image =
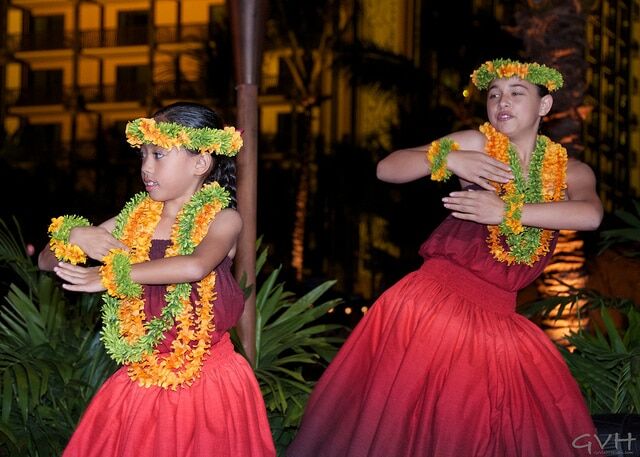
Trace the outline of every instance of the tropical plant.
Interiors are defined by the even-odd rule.
[[[105,352],[99,336],[100,311],[98,294],[74,294],[67,297],[53,276],[39,271],[28,254],[17,221],[13,231],[0,218],[0,266],[3,272],[0,288],[5,301],[0,307],[0,456],[11,455],[47,457],[60,455],[88,403],[98,388],[117,367]],[[339,298],[316,303],[333,285],[334,281],[327,281],[299,298],[285,289],[284,283],[278,281],[280,267],[267,275],[257,294],[257,355],[254,367],[267,407],[274,437],[280,452],[290,442],[299,424],[306,400],[315,381],[313,377],[303,373],[303,367],[316,368],[329,361],[343,339],[339,334],[344,326],[319,322],[327,312],[341,303]],[[258,274],[266,262],[267,250],[263,248],[257,260]]]
[[[344,339],[341,333],[347,329],[343,325],[321,322],[322,318],[331,310],[342,303],[341,298],[331,299],[318,303],[319,299],[332,287],[335,281],[326,281],[300,297],[285,289],[285,283],[278,281],[282,266],[268,274],[258,289],[256,299],[256,359],[253,367],[264,398],[275,443],[280,456],[291,441],[299,425],[306,402],[316,379],[303,371],[307,366],[313,374],[318,367],[329,362]],[[268,249],[262,248],[256,262],[257,276],[267,261]],[[242,353],[242,345],[234,334],[234,342],[238,351]],[[259,250],[261,240],[257,242]]]
[[[625,223],[627,227],[612,229],[608,230],[602,233],[602,237],[601,252],[614,245],[631,245],[625,250],[625,254],[631,257],[640,257],[640,249],[637,244],[640,243],[640,201],[635,200],[632,202],[635,214],[630,211],[618,210],[614,214]]]
[[[97,296],[87,294],[74,296],[74,302],[69,302],[51,275],[39,272],[26,250],[18,224],[15,236],[5,222],[0,219],[0,265],[6,273],[2,286],[5,304],[0,305],[0,425],[0,455],[40,456],[39,457],[60,455],[80,416],[97,389],[116,367],[104,351],[98,334],[99,310]]]
[[[592,414],[615,413],[640,414],[640,305],[627,298],[605,296],[597,291],[586,288],[573,288],[568,286],[568,294],[564,296],[552,297],[530,303],[520,311],[530,317],[540,314],[544,317],[561,316],[566,308],[575,309],[582,313],[589,312],[593,317],[590,325],[570,334],[567,338],[570,348],[558,346],[579,385]],[[640,219],[628,212],[620,211],[616,215],[630,227],[608,230],[601,233],[602,248],[608,248],[616,244],[632,244],[636,249],[629,252],[630,256],[638,256],[637,242],[639,239]],[[640,205],[634,201],[635,210],[640,214]]]

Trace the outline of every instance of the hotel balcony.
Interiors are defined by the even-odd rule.
[[[159,47],[170,47],[170,45],[182,45],[189,44],[197,46],[209,39],[210,35],[208,23],[199,25],[177,26],[165,26],[153,28],[153,37],[149,37],[149,27],[136,27],[116,29],[99,29],[78,32],[79,49],[109,49],[150,44],[152,38]],[[7,40],[7,47],[10,52],[17,53],[72,49],[75,41],[73,32],[66,32],[57,34],[45,33],[15,34],[9,36]]]
[[[127,102],[137,102],[144,104],[148,95],[160,101],[164,100],[192,98],[204,98],[206,94],[206,87],[201,81],[172,81],[168,82],[155,83],[150,91],[147,84],[126,84],[78,86],[79,105],[86,107],[92,104],[97,104]],[[11,107],[30,107],[52,105],[59,105],[70,106],[75,92],[71,87],[52,89],[25,89],[9,90],[5,92],[5,103]]]

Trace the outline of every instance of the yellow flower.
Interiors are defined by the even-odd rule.
[[[51,219],[51,223],[48,229],[48,233],[53,233],[57,231],[62,227],[64,220],[64,216],[59,216],[61,217],[53,218]]]

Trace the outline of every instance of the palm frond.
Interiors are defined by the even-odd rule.
[[[70,295],[75,301],[70,302],[55,279],[48,273],[39,272],[24,250],[20,235],[11,234],[7,225],[0,221],[0,266],[14,270],[21,281],[9,285],[0,308],[0,438],[0,455],[18,455],[43,457],[60,455],[86,405],[98,388],[115,367],[104,351],[98,337],[99,313],[97,300],[88,294]]]
[[[300,297],[287,290],[285,284],[279,280],[281,266],[266,275],[256,292],[256,357],[254,368],[265,402],[273,435],[277,448],[281,451],[285,448],[293,437],[301,419],[304,406],[316,380],[305,374],[303,368],[329,362],[344,339],[341,335],[346,329],[341,325],[321,322],[328,312],[342,303],[341,299],[320,300],[336,282],[326,281]],[[261,238],[255,247],[260,250],[256,264],[258,275],[267,261],[267,248],[260,249]],[[241,352],[242,346],[236,335],[231,333],[237,349]]]

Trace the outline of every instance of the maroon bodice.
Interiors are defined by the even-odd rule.
[[[506,291],[516,292],[530,284],[542,273],[552,254],[557,240],[557,233],[550,244],[550,252],[531,266],[520,264],[513,264],[509,267],[506,263],[495,260],[490,252],[487,240],[489,234],[487,226],[473,222],[457,219],[449,215],[423,244],[420,249],[420,255],[426,260],[432,258],[446,259],[468,270],[478,277]]]
[[[226,256],[223,261],[215,268],[216,276],[216,282],[215,286],[216,298],[214,305],[214,317],[215,329],[212,339],[212,344],[216,343],[222,336],[226,332],[237,323],[244,309],[244,301],[242,292],[231,271],[232,260]],[[144,311],[147,319],[158,316],[166,303],[164,297],[166,293],[166,286],[156,285],[144,285],[144,292],[145,304]],[[170,240],[152,240],[150,259],[163,258],[166,248],[170,245]],[[166,333],[163,341],[159,344],[158,349],[160,353],[170,352],[171,342],[175,339],[176,331],[175,325],[171,330]],[[194,283],[191,295],[191,303],[199,299]]]

